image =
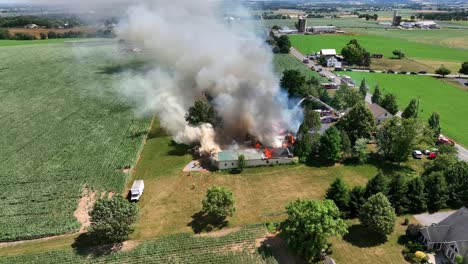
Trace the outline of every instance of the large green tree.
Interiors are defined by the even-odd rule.
[[[429,211],[434,212],[438,211],[446,206],[446,203],[448,199],[448,190],[446,181],[443,172],[431,172],[425,179],[425,183],[426,193],[428,194],[427,205]]]
[[[397,173],[392,179],[389,186],[389,192],[388,196],[391,203],[395,209],[396,214],[402,214],[408,212],[410,205],[411,201],[408,200],[406,195],[408,192],[408,183],[405,175],[401,173]]]
[[[303,163],[307,162],[311,157],[313,149],[313,147],[312,136],[308,133],[304,133],[306,134],[301,135],[301,137],[297,139],[296,144],[294,148],[294,152],[295,156],[299,157],[299,161]]]
[[[366,191],[365,187],[359,185],[354,187],[353,188],[350,192],[349,213],[349,217],[352,218],[357,217],[359,214],[361,206],[366,202],[366,197],[365,195]]]
[[[380,106],[382,98],[380,97],[382,96],[379,88],[377,84],[374,90],[373,94],[371,98],[372,103],[379,104]]]
[[[419,213],[423,212],[427,210],[427,196],[425,192],[425,189],[424,182],[421,177],[415,177],[408,182],[408,187],[406,196],[408,201],[410,201],[409,210],[412,213]]]
[[[340,132],[341,140],[341,149],[343,153],[346,157],[350,155],[352,151],[352,145],[350,140],[349,137],[346,132],[341,130]]]
[[[376,136],[379,153],[387,159],[396,162],[402,162],[407,160],[413,149],[416,140],[417,132],[417,122],[413,119],[403,119],[396,117],[386,121],[378,130]]]
[[[446,181],[448,185],[448,199],[447,203],[453,208],[458,208],[464,205],[468,205],[468,162],[464,161],[457,161],[454,165],[448,166],[445,170],[445,175]]]
[[[360,93],[355,89],[350,87],[345,84],[344,84],[340,86],[340,88],[336,91],[335,95],[332,100],[331,103],[334,107],[341,110],[342,109],[352,108],[353,107],[359,103],[363,101],[363,99]]]
[[[435,70],[435,73],[441,75],[442,75],[443,78],[445,78],[445,76],[450,74],[451,73],[451,69],[450,71],[449,69],[442,65],[442,66]]]
[[[341,156],[341,138],[339,130],[334,126],[333,126],[326,130],[320,141],[320,157],[324,160],[328,162],[334,163],[340,160]]]
[[[286,35],[282,35],[277,41],[277,45],[279,48],[281,53],[288,54],[290,51],[291,46],[292,46],[288,36]]]
[[[234,202],[234,197],[231,191],[224,187],[218,186],[213,186],[208,189],[205,197],[202,203],[202,211],[208,215],[214,217],[218,219],[224,219],[229,216],[232,216],[236,210]]]
[[[385,195],[381,193],[377,193],[369,198],[367,202],[362,206],[360,211],[359,218],[361,223],[372,231],[385,236],[392,233],[394,229],[396,219],[396,215],[394,210],[390,203]]]
[[[361,138],[357,140],[353,148],[353,156],[356,158],[357,162],[362,164],[362,163],[366,162],[368,158],[367,147],[368,140],[363,138]]]
[[[287,245],[296,253],[307,261],[311,261],[319,257],[321,252],[327,245],[327,239],[332,236],[340,236],[347,233],[347,226],[343,219],[341,219],[341,213],[333,201],[329,200],[322,201],[306,200],[297,200],[286,205],[287,219],[281,225],[281,231],[286,240]]]
[[[459,68],[459,73],[462,74],[468,75],[468,61],[464,61],[466,62],[463,62],[460,69]]]
[[[404,110],[401,116],[403,117],[401,118],[417,118],[418,114],[418,103],[416,99],[412,99],[409,104]]]
[[[376,176],[375,176],[370,180],[368,182],[366,186],[366,197],[369,197],[378,193],[382,193],[385,195],[387,195],[389,191],[390,185],[389,187],[390,183],[391,180],[381,171],[379,171]]]
[[[363,98],[365,98],[367,94],[367,84],[365,79],[362,79],[359,89],[359,92]]]
[[[337,126],[339,129],[345,131],[353,144],[360,138],[371,138],[372,134],[375,129],[375,123],[373,115],[363,102],[356,105],[343,117],[338,121]]]
[[[245,158],[246,157],[242,154],[238,156],[238,169],[240,172],[244,171],[245,167],[246,169],[247,163]]]
[[[97,200],[90,211],[90,225],[88,229],[89,234],[95,244],[119,243],[129,239],[129,235],[135,230],[131,227],[137,219],[139,210],[136,204],[130,202],[119,195],[116,195],[111,198],[106,198]]]
[[[350,194],[349,189],[345,182],[341,179],[343,178],[338,177],[332,183],[328,189],[326,193],[325,198],[333,201],[343,214],[344,215],[346,215],[347,210],[348,211],[350,199]]]
[[[288,93],[290,97],[304,97],[308,95],[307,91],[306,78],[300,71],[296,70],[286,70],[283,72],[283,76],[280,81],[281,87],[285,89]]]
[[[341,50],[341,54],[349,64],[353,65],[362,66],[370,66],[370,53],[364,48],[360,45],[356,39],[353,39],[349,41],[349,43]]]
[[[439,113],[433,112],[430,117],[429,116],[428,123],[429,127],[433,130],[434,134],[434,138],[437,139],[439,136],[441,132],[440,119]]]
[[[186,119],[187,123],[193,126],[196,126],[200,125],[204,123],[209,123],[213,125],[217,124],[216,123],[216,112],[212,106],[210,104],[200,100],[197,100],[194,105],[195,106],[190,107],[188,111],[185,116],[185,121]]]
[[[393,115],[397,114],[398,112],[398,106],[395,95],[394,95],[390,93],[388,95],[387,93],[381,101],[380,105]]]
[[[304,111],[304,118],[303,123],[306,128],[315,132],[318,132],[320,129],[322,125],[319,113],[310,108],[305,108]]]

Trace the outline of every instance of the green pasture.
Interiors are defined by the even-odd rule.
[[[411,99],[415,99],[420,98],[420,112],[419,117],[426,121],[433,112],[437,112],[441,117],[441,121],[442,133],[468,147],[468,135],[467,131],[468,125],[468,108],[465,106],[468,101],[468,93],[464,90],[458,88],[450,84],[437,79],[433,77],[412,75],[388,74],[354,72],[346,72],[346,74],[352,77],[356,82],[360,82],[364,77],[372,89],[378,84],[381,90],[385,93],[392,93],[396,95],[400,110],[402,110],[407,106]]]
[[[69,41],[74,41],[74,39],[48,39],[46,40],[0,40],[0,47],[7,46],[29,45],[38,44],[52,44],[63,43]]]
[[[339,54],[341,50],[351,39],[357,39],[360,44],[372,53],[378,53],[382,54],[386,57],[393,57],[392,51],[398,49],[404,51],[404,52],[408,58],[414,58],[436,60],[457,61],[461,62],[467,59],[468,53],[466,50],[449,48],[441,46],[419,43],[397,38],[369,35],[291,35],[290,38],[292,45],[304,54],[309,54],[312,52],[316,52],[322,49],[336,49]]]

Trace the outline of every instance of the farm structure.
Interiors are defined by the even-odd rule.
[[[375,122],[378,126],[379,125],[385,121],[385,120],[393,118],[393,115],[390,113],[385,109],[377,104],[368,104],[368,106],[374,117]]]
[[[337,31],[336,27],[334,26],[313,26],[308,30],[311,32],[316,34],[325,33],[336,33]]]
[[[273,165],[286,164],[292,164],[294,161],[293,155],[288,148],[284,147],[284,148],[245,149],[241,150],[231,151],[221,151],[213,155],[211,159],[212,165],[221,170],[226,169],[233,169],[238,167],[238,159],[240,155],[244,155],[246,162],[247,167],[252,167]]]

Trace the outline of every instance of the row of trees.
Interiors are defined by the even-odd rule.
[[[100,29],[95,32],[91,32],[87,33],[80,31],[69,31],[61,33],[50,31],[46,34],[41,32],[40,35],[40,39],[44,40],[45,39],[73,38],[111,38],[115,37],[114,33],[110,30],[104,30]],[[28,33],[18,32],[13,35],[6,29],[0,29],[0,39],[9,40],[33,40],[37,39],[36,36]]]
[[[29,24],[35,24],[42,27],[51,28],[65,27],[66,24],[68,28],[69,27],[73,27],[77,26],[84,25],[83,21],[74,16],[61,17],[55,18],[48,17],[28,16],[6,16],[4,17],[0,17],[0,28],[4,28],[23,27]]]
[[[377,21],[378,19],[378,15],[376,14],[371,15],[369,14],[358,14],[358,18],[364,18],[368,21],[369,20],[373,20]]]
[[[283,35],[278,38],[273,35],[269,38],[268,38],[266,42],[271,46],[272,46],[272,51],[275,53],[279,53],[288,54],[292,45],[289,39],[289,36],[285,35]]]

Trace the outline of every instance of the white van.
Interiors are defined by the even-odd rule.
[[[144,181],[142,180],[135,180],[130,190],[130,201],[139,201],[144,189]]]

